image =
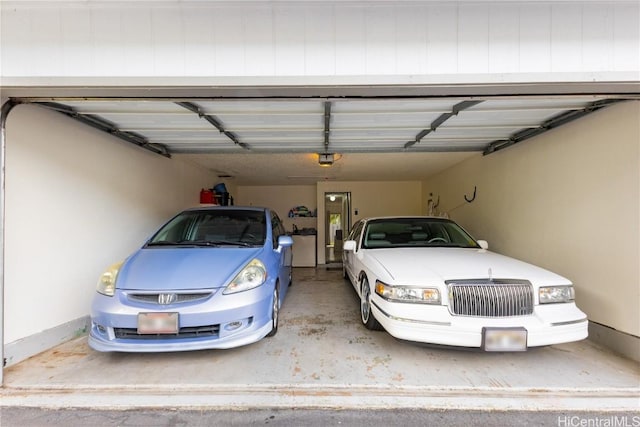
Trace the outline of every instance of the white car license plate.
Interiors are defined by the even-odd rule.
[[[527,351],[527,330],[524,328],[483,328],[483,348],[485,351],[506,352],[523,351]]]
[[[176,334],[178,331],[178,312],[164,313],[147,312],[147,313],[138,313],[138,326],[137,330],[139,334]]]

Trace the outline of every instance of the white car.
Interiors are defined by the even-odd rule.
[[[573,285],[568,279],[533,265],[488,251],[487,241],[475,241],[465,230],[449,219],[429,217],[385,217],[365,219],[356,223],[344,244],[343,259],[343,275],[351,282],[360,298],[361,321],[367,329],[383,329],[398,339],[442,345],[478,348],[487,351],[524,351],[528,348],[582,340],[588,336],[588,318],[576,305]]]

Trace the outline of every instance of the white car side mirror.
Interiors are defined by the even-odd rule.
[[[343,246],[343,250],[346,251],[355,251],[357,246],[357,245],[356,241],[352,240],[348,240],[344,242]]]
[[[481,248],[481,249],[486,250],[489,248],[488,242],[485,240],[477,240],[477,242]]]

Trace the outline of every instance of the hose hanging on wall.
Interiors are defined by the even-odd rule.
[[[464,198],[467,203],[471,203],[472,202],[475,200],[477,191],[477,187],[475,186],[474,185],[474,189],[473,196],[470,198],[469,199],[465,193]]]

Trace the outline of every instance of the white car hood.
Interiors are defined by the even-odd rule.
[[[384,249],[366,250],[366,257],[370,257],[376,263],[390,276],[393,284],[423,284],[427,282],[443,282],[449,280],[482,279],[515,279],[528,280],[535,286],[541,286],[571,283],[568,279],[536,266],[485,250],[462,248],[402,248]]]

